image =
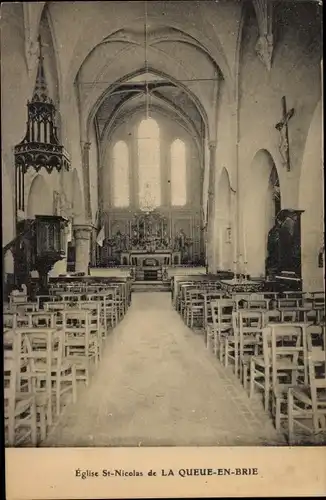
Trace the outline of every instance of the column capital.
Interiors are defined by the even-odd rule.
[[[91,142],[85,141],[81,141],[81,145],[83,150],[85,150],[89,151],[91,146]]]
[[[78,224],[73,226],[74,235],[76,239],[90,240],[90,235],[93,227],[89,224]]]

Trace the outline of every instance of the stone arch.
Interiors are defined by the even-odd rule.
[[[222,270],[227,270],[232,268],[232,253],[230,233],[231,221],[231,191],[229,174],[226,168],[224,167],[221,172],[218,181],[216,195],[215,229],[214,248],[215,260],[217,264],[217,269]]]
[[[33,218],[37,215],[53,215],[53,195],[50,190],[46,182],[42,176],[39,173],[32,182],[29,192],[27,204],[27,214],[28,218]]]
[[[239,247],[241,255],[240,261],[247,261],[246,269],[253,276],[263,276],[265,273],[265,261],[267,254],[267,244],[268,232],[274,224],[275,218],[275,204],[272,178],[278,177],[276,165],[270,153],[265,149],[260,149],[255,155],[251,163],[250,172],[244,189],[245,193],[242,220],[242,231],[239,236]]]
[[[322,103],[320,100],[314,112],[307,136],[302,162],[299,189],[299,208],[304,210],[301,221],[301,249],[303,285],[305,290],[309,291],[318,290],[322,290],[324,286],[323,272],[323,268],[318,267],[318,254],[324,242],[324,225],[323,200],[324,196],[323,189],[323,158],[322,153],[323,149],[322,136]]]
[[[72,207],[73,223],[76,224],[85,223],[85,212],[84,201],[82,191],[80,184],[79,177],[76,169],[74,169],[72,173]]]
[[[189,89],[185,84],[175,79],[172,75],[152,67],[143,68],[127,73],[107,87],[103,93],[101,94],[93,105],[87,117],[86,130],[86,136],[89,137],[89,130],[96,114],[99,108],[102,103],[118,85],[143,74],[150,74],[168,80],[173,84],[184,91],[187,96],[192,100],[198,111],[202,119],[205,126],[205,133],[206,137],[210,137],[210,129],[208,116],[204,106],[196,94]],[[113,119],[118,115],[125,102],[121,102],[117,107],[113,115]],[[181,114],[185,120],[191,124],[191,122],[185,111]],[[113,120],[110,120],[109,125],[110,125]]]

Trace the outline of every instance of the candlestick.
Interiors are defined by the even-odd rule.
[[[221,227],[219,230],[218,237],[218,263],[219,269],[223,269],[223,261],[222,253],[223,241],[222,242],[223,233]]]
[[[238,278],[237,277],[237,272],[238,268],[237,263],[238,265],[237,250],[237,232],[235,228],[234,235],[234,250],[233,248],[234,256],[234,279]]]
[[[243,227],[243,237],[244,253],[244,262],[247,262],[247,256],[246,241],[246,237],[245,230]]]

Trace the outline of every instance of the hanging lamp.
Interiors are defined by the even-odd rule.
[[[70,159],[68,154],[60,143],[57,134],[57,128],[55,124],[56,110],[53,100],[49,96],[44,72],[42,48],[40,37],[39,38],[39,59],[35,86],[32,98],[27,104],[28,113],[27,120],[27,128],[25,137],[19,144],[14,147],[15,166],[16,174],[16,210],[25,211],[24,192],[24,176],[29,169],[33,169],[37,172],[44,168],[49,174],[55,169],[59,172],[63,170],[69,170],[70,166]]]

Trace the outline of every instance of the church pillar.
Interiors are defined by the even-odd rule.
[[[89,167],[89,154],[91,143],[89,142],[82,142],[82,166],[84,186],[85,211],[90,220],[92,219],[91,209],[90,194],[90,185],[89,178],[90,180]]]
[[[206,258],[206,262],[208,267],[208,271],[212,272],[216,271],[215,267],[214,256],[214,224],[215,202],[215,189],[216,167],[216,146],[217,146],[215,141],[209,141],[209,179],[208,190],[207,223],[207,235]]]
[[[225,219],[219,211],[215,216],[215,230],[214,249],[215,267],[219,270],[224,270],[225,268],[224,263],[225,259],[224,250],[224,238],[225,240],[224,231],[226,226]]]
[[[88,224],[80,224],[78,225],[74,225],[73,230],[74,230],[75,244],[76,257],[75,272],[83,272],[88,275],[88,265],[90,261],[90,241],[92,226]]]
[[[65,257],[62,259],[56,262],[55,263],[52,270],[50,271],[49,276],[58,276],[61,274],[66,274],[67,270],[68,247],[68,242],[72,241],[71,240],[71,221],[69,221],[68,225],[64,228],[64,232],[63,241],[64,241],[63,246],[65,253]]]

